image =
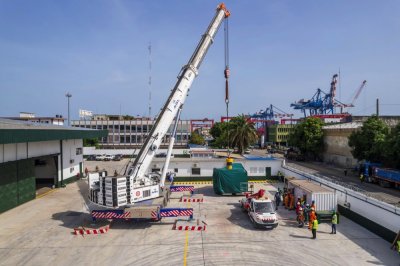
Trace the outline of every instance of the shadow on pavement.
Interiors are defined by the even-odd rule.
[[[309,239],[313,238],[310,236],[304,236],[291,234],[289,236],[296,238]]]
[[[91,217],[88,213],[72,211],[64,211],[66,212],[61,212],[53,214],[52,217],[53,220],[57,220],[62,222],[61,226],[72,229],[87,223],[91,221]]]

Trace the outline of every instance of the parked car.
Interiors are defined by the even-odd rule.
[[[104,154],[102,155],[97,155],[96,157],[96,161],[103,161],[105,159],[106,155]]]
[[[105,155],[104,161],[110,161],[114,159],[114,155]]]
[[[167,157],[167,153],[161,152],[163,153],[159,153],[154,156],[157,158],[166,158]],[[174,158],[174,154],[171,153],[170,158]]]
[[[120,161],[122,159],[122,155],[120,154],[118,154],[114,156],[113,161]]]
[[[89,161],[95,161],[96,160],[96,156],[94,155],[89,155],[86,160]]]

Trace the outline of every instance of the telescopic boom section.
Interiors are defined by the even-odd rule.
[[[223,20],[231,15],[222,2],[217,8],[217,12],[200,41],[195,51],[186,65],[182,69],[178,76],[178,80],[169,97],[162,109],[149,135],[136,158],[132,167],[128,173],[130,175],[134,177],[134,182],[145,177],[145,174],[153,158],[169,128],[180,107],[184,104],[191,85],[194,79],[198,75],[198,70]]]

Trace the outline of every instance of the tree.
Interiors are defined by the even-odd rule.
[[[97,148],[99,148],[99,140],[96,138],[92,138],[94,139],[83,139],[83,147],[93,147],[93,146]]]
[[[229,139],[231,144],[232,142],[232,147],[237,147],[240,154],[243,154],[244,150],[248,148],[248,147],[256,142],[258,138],[254,124],[254,123],[248,120],[243,114],[236,117],[232,118],[229,124]]]
[[[198,133],[194,131],[194,132],[191,133],[191,135],[189,143],[194,144],[200,145],[204,145],[205,143],[205,139]]]
[[[315,158],[319,156],[323,150],[323,133],[322,129],[323,123],[321,119],[314,117],[308,117],[301,123],[296,125],[292,132],[289,136],[288,142],[290,146],[296,147],[306,156],[312,156]]]
[[[210,134],[212,135],[213,139],[213,141],[209,144],[213,147],[218,148],[223,148],[227,147],[227,130],[229,123],[223,122],[225,123],[217,122],[216,122],[210,130]]]
[[[389,131],[389,127],[381,120],[376,116],[372,116],[363,123],[363,125],[360,130],[352,133],[349,137],[348,143],[352,150],[351,152],[354,157],[359,160],[367,160],[373,162],[383,162],[385,157],[385,151],[386,141]]]
[[[130,115],[124,115],[123,118],[125,120],[135,120],[135,117],[134,117]]]
[[[392,129],[387,137],[384,150],[385,152],[385,160],[387,165],[391,167],[394,167],[400,169],[400,124],[399,124],[394,128]]]

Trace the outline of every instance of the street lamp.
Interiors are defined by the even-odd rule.
[[[68,126],[70,126],[70,98],[72,97],[72,93],[71,95],[68,91],[65,96],[68,98]]]

